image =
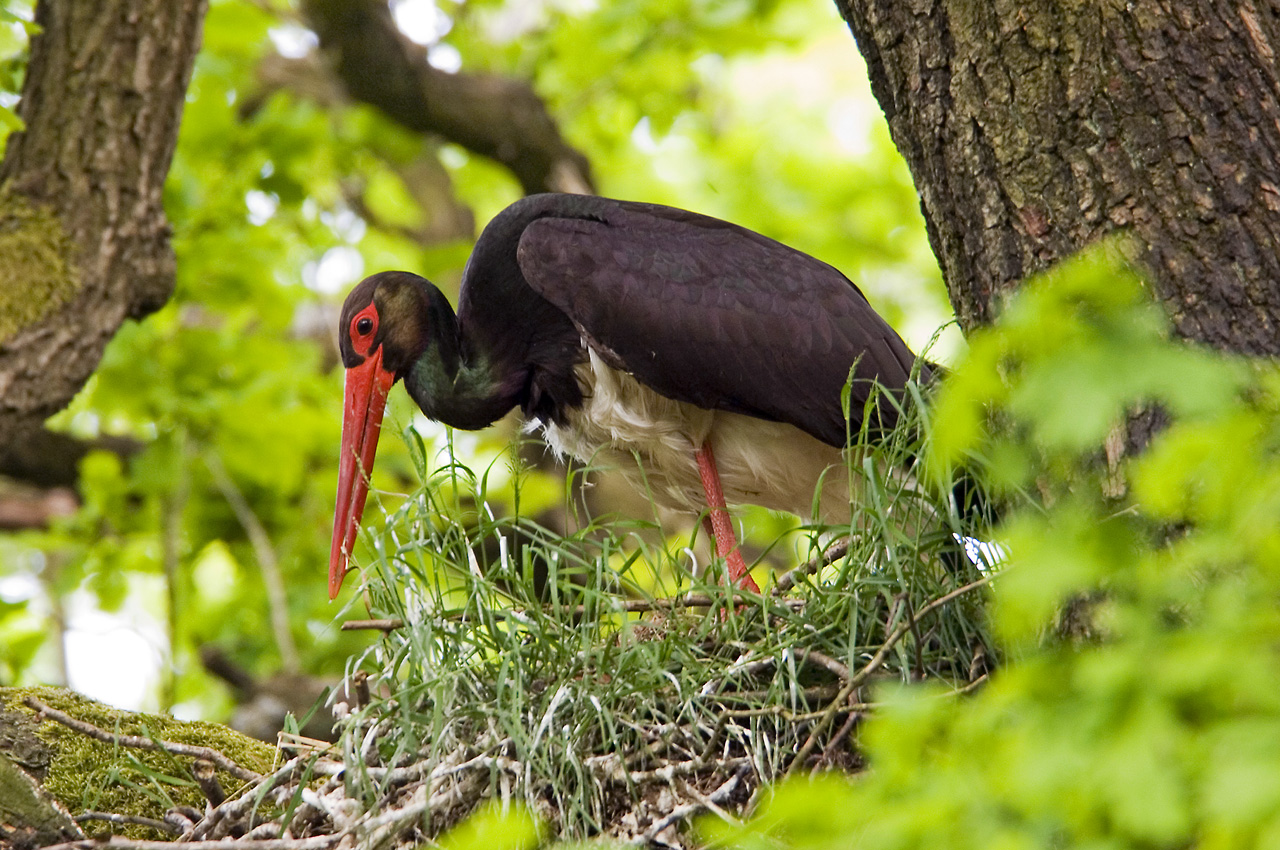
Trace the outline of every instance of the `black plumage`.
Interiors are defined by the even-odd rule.
[[[464,274],[459,307],[459,324],[484,347],[530,368],[526,388],[515,401],[529,415],[552,421],[580,400],[571,369],[582,357],[580,340],[586,339],[604,360],[664,396],[696,405],[792,424],[833,446],[844,446],[847,435],[840,394],[854,367],[851,402],[852,430],[856,434],[873,381],[892,391],[901,391],[911,371],[915,356],[851,281],[832,266],[738,225],[672,207],[575,195],[535,195],[517,202],[497,216],[482,235]],[[879,424],[891,428],[895,418],[891,404],[881,404]]]

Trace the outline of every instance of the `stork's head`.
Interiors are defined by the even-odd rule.
[[[337,597],[358,532],[368,492],[368,476],[373,467],[387,395],[394,383],[404,376],[429,343],[428,303],[434,287],[420,276],[392,270],[367,277],[354,288],[344,303],[339,326],[339,347],[346,374],[339,480],[330,560],[329,587],[331,599]]]
[[[401,271],[388,271],[371,275],[360,282],[349,294],[344,304],[339,325],[339,347],[343,364],[349,371],[364,368],[371,358],[380,359],[381,368],[394,374],[395,379],[401,379],[429,342],[428,325],[429,304],[435,287],[421,276]]]

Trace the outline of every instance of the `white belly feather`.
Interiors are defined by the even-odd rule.
[[[820,478],[824,483],[817,518],[830,524],[849,523],[851,514],[848,470],[841,451],[790,425],[723,411],[707,410],[663,397],[626,374],[607,365],[593,352],[576,370],[586,398],[582,407],[570,412],[564,425],[547,425],[544,439],[553,450],[592,466],[616,468],[641,492],[649,492],[660,506],[698,513],[707,507],[694,454],[697,447],[710,440],[728,504],[752,504],[813,518],[813,498]]]

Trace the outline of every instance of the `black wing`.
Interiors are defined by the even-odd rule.
[[[833,445],[845,445],[847,435],[840,394],[856,362],[850,409],[852,430],[857,431],[873,381],[897,392],[903,388],[916,358],[843,273],[825,263],[737,225],[678,209],[630,202],[592,203],[589,218],[549,216],[530,221],[520,236],[517,257],[523,277],[536,292],[563,312],[613,367],[623,369],[661,394],[703,407],[727,410],[792,424]],[[896,417],[890,405],[880,405],[880,425],[891,426]]]

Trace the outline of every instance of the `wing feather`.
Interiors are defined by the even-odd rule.
[[[894,392],[903,388],[916,358],[846,276],[826,263],[736,225],[677,209],[638,203],[616,202],[593,210],[590,218],[540,217],[527,225],[520,236],[516,259],[527,282],[539,295],[564,312],[607,361],[664,395],[704,407],[728,410],[792,424],[833,445],[844,445],[846,432],[840,394],[852,367],[857,364],[851,403],[851,426],[856,432],[873,379]],[[894,412],[882,405],[881,425],[892,425]]]

